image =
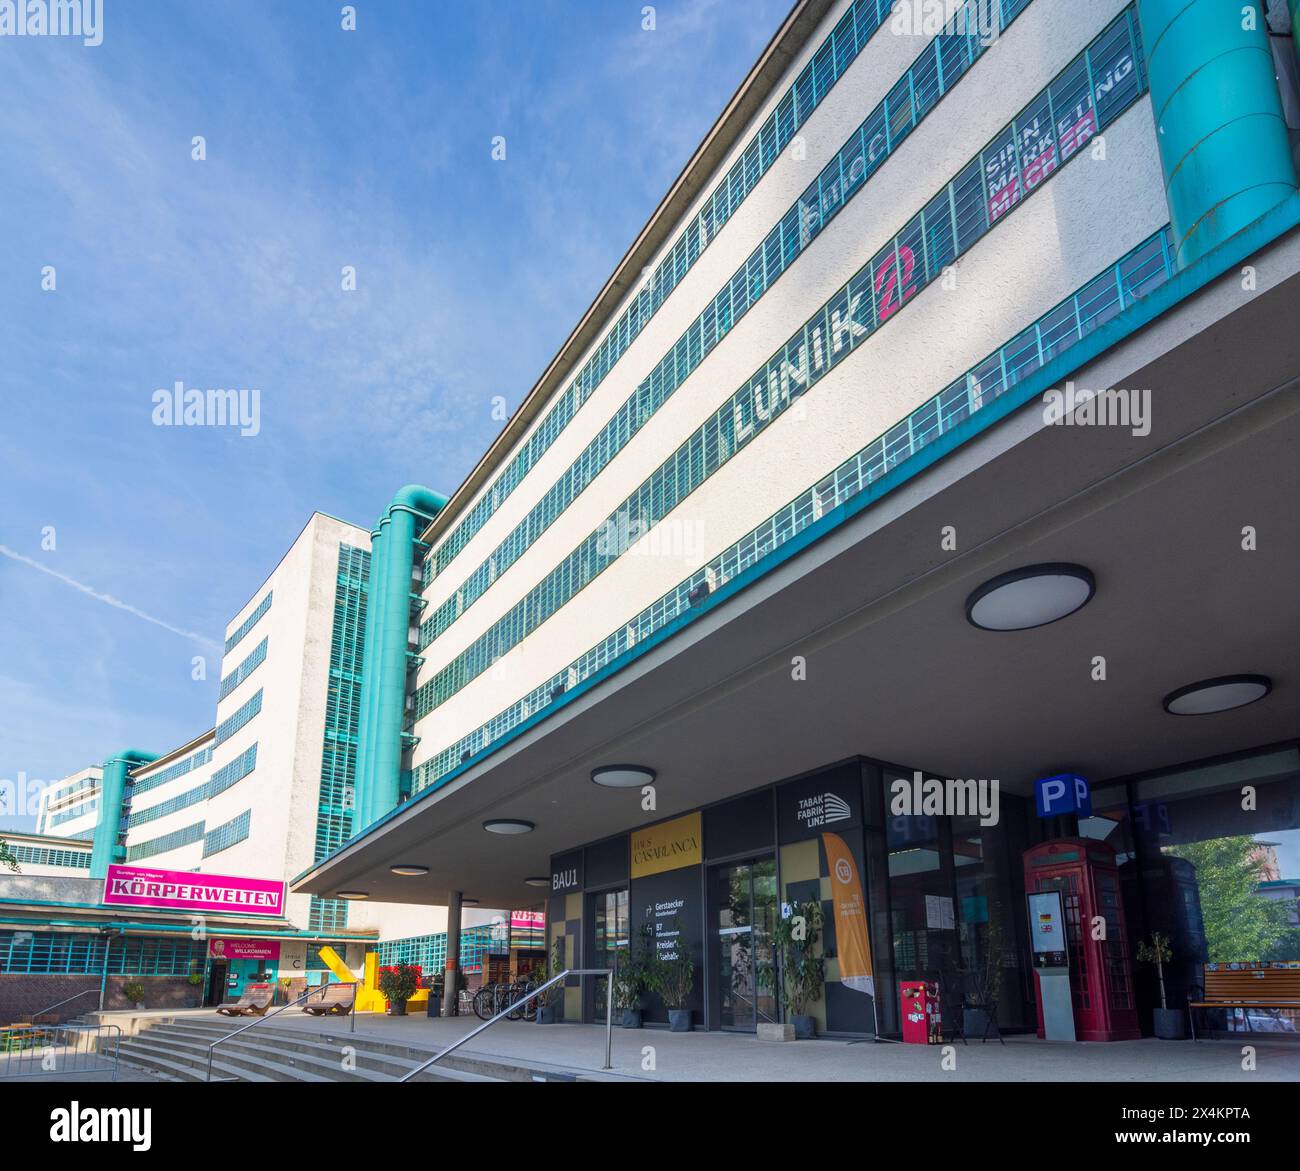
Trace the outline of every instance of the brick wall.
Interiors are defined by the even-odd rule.
[[[99,977],[87,975],[0,974],[0,1023],[9,1023],[44,1009],[58,1001],[83,991],[88,993],[51,1013],[60,1023],[98,1008]],[[191,986],[184,976],[109,976],[104,1004],[107,1010],[132,1008],[123,991],[125,984],[137,980],[145,986],[145,1008],[182,1008],[197,1007],[204,988]]]

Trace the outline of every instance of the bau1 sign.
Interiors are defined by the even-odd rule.
[[[279,917],[284,915],[285,883],[271,880],[111,865],[107,872],[102,902],[106,905],[159,908],[196,912],[220,912]]]

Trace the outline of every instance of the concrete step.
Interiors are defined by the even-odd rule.
[[[371,1053],[363,1046],[355,1046],[352,1069],[342,1065],[344,1045],[288,1036],[289,1030],[268,1031],[254,1037],[252,1031],[219,1046],[214,1055],[213,1076],[235,1077],[240,1080],[305,1081],[319,1082],[338,1081],[394,1081],[419,1063],[415,1060],[401,1060]],[[184,1025],[158,1025],[122,1043],[122,1061],[144,1068],[155,1068],[195,1080],[205,1080],[210,1042],[233,1030],[194,1028]],[[423,1072],[415,1081],[496,1081],[501,1080],[450,1069]]]

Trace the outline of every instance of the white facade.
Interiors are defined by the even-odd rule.
[[[610,564],[535,630],[416,723],[415,766],[487,723],[511,702],[527,694],[944,387],[1055,304],[1160,229],[1169,220],[1149,101],[1144,95],[1105,130],[1104,143],[1071,160],[958,260],[953,287],[933,283],[678,505],[659,528]],[[835,217],[548,528],[427,648],[416,684],[425,684],[489,629],[586,538],[822,306],[1125,8],[1124,0],[1034,0],[839,210]],[[740,267],[932,39],[896,33],[888,22],[878,30],[799,131],[804,157],[790,145],[767,171],[586,402],[490,518],[426,589],[427,614],[455,594],[556,482]],[[838,0],[701,190],[682,225],[694,218],[850,5]],[[530,429],[499,459],[484,485],[431,527],[436,548],[481,498],[545,416],[545,407]],[[677,225],[651,264],[655,267],[681,234]],[[571,368],[582,368],[594,345]]]
[[[35,834],[71,838],[91,835],[97,820],[102,770],[98,765],[79,770],[41,790],[36,819]]]

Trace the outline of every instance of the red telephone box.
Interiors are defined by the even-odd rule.
[[[1139,1039],[1130,956],[1114,848],[1102,841],[1080,838],[1050,840],[1023,852],[1026,893],[1057,890],[1061,893],[1069,952],[1070,982],[1076,1036],[1081,1042]],[[1037,1036],[1045,1036],[1037,973],[1034,988],[1038,1005]],[[1098,918],[1105,922],[1104,940],[1095,938],[1094,923]]]

